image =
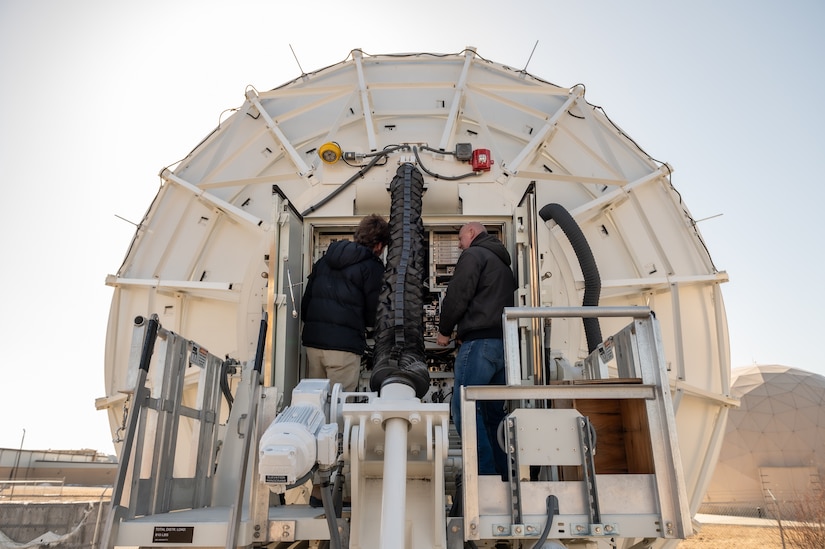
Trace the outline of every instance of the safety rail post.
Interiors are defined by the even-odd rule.
[[[230,509],[230,516],[227,530],[226,549],[235,549],[237,542],[242,515],[250,449],[252,445],[258,416],[257,412],[260,404],[261,388],[261,373],[266,345],[266,335],[268,327],[268,313],[264,312],[260,325],[255,358],[250,380],[252,392],[249,401],[245,429],[241,436],[244,442],[242,450],[240,480],[235,497]],[[253,502],[257,485],[254,474],[250,489]]]
[[[133,393],[134,397],[133,407],[129,415],[119,463],[109,507],[105,529],[99,545],[99,549],[110,549],[114,546],[112,542],[117,533],[117,527],[120,521],[129,510],[120,504],[129,467],[137,428],[143,405],[148,393],[145,384],[160,324],[157,315],[152,315],[144,326],[144,317],[136,317],[135,322],[135,328],[137,332],[143,331],[143,341],[138,368],[138,374]]]

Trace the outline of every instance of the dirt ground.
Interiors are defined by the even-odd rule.
[[[783,547],[778,527],[758,526],[748,526],[713,524],[705,524],[692,537],[685,540],[678,545],[679,549],[707,549],[711,548],[718,549],[779,549]]]

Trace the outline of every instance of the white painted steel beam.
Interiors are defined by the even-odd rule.
[[[466,88],[468,74],[475,54],[475,49],[469,47],[465,53],[465,61],[459,78],[456,84],[455,91],[451,105],[450,110],[439,144],[438,148],[444,151],[449,143],[450,138],[454,133],[459,111]]]
[[[160,174],[162,179],[176,184],[187,189],[200,198],[222,211],[226,213],[235,220],[250,224],[265,231],[269,229],[269,224],[263,220],[250,214],[242,209],[229,203],[185,180],[179,177],[166,168]]]
[[[681,286],[699,284],[719,284],[728,282],[729,278],[726,271],[702,275],[668,276],[641,278],[615,279],[602,279],[601,284],[602,293],[612,296],[637,294],[641,291],[661,291],[670,290],[673,283]]]
[[[554,172],[536,172],[521,170],[518,174],[520,178],[528,180],[573,183],[585,185],[588,184],[617,187],[627,184],[625,180],[597,177],[591,177],[574,174],[565,174]]]
[[[511,175],[516,175],[527,159],[537,151],[539,147],[545,144],[550,138],[562,115],[568,112],[576,102],[583,94],[583,88],[579,86],[570,89],[568,97],[564,104],[551,116],[547,120],[545,124],[511,162],[507,163],[502,170]]]
[[[239,302],[239,295],[232,282],[209,282],[172,280],[127,278],[123,278],[110,274],[106,279],[106,286],[126,288],[154,288],[160,291],[175,292],[206,295],[222,301]]]
[[[633,190],[652,182],[659,180],[659,178],[671,174],[673,170],[668,164],[664,164],[654,171],[634,181],[626,183],[594,200],[588,202],[577,208],[572,209],[570,213],[579,223],[594,217],[604,210],[627,198]]]
[[[249,88],[246,93],[246,97],[256,108],[264,120],[270,132],[280,147],[289,157],[297,169],[298,176],[306,178],[312,175],[312,168],[305,163],[302,157],[292,145],[280,128],[276,122],[263,107],[255,90]]]
[[[370,152],[377,150],[375,131],[372,116],[372,106],[370,100],[362,62],[362,52],[354,49],[353,54],[358,80],[358,91],[360,96],[367,140]]]

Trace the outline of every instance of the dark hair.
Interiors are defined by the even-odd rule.
[[[388,223],[382,216],[376,214],[372,214],[363,218],[360,222],[354,234],[354,241],[372,249],[375,245],[380,243],[386,246],[389,244],[390,236],[390,231]]]

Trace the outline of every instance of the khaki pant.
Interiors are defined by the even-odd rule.
[[[336,350],[329,350],[306,347],[307,365],[307,377],[314,379],[329,379],[332,385],[340,383],[344,392],[356,392],[360,372],[361,356],[353,353]]]

